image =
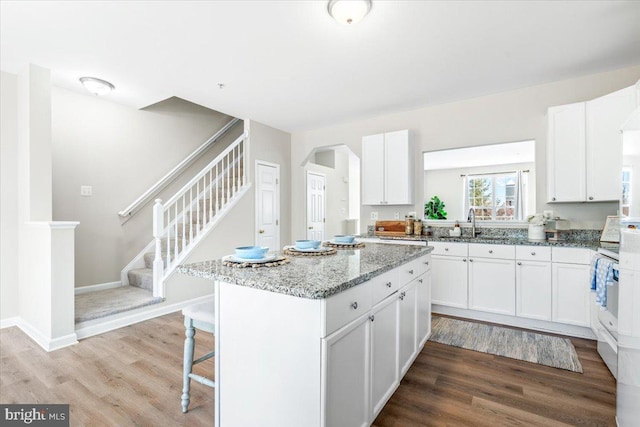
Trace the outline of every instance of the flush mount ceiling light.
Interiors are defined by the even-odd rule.
[[[330,0],[327,7],[329,13],[337,22],[344,24],[350,24],[358,22],[366,16],[369,12],[371,10],[372,4],[371,0]]]
[[[81,77],[79,80],[86,89],[92,93],[96,95],[102,95],[106,94],[115,89],[114,85],[104,80],[92,77]]]

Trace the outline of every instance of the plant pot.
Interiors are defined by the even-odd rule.
[[[546,234],[544,230],[544,225],[529,224],[528,229],[528,239],[534,241],[545,241],[546,239]]]

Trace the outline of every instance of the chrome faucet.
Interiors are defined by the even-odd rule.
[[[477,237],[477,235],[481,233],[480,231],[476,231],[476,219],[475,212],[473,208],[470,208],[467,221],[471,223],[471,237],[473,238]]]

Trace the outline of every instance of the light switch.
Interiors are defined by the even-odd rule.
[[[394,218],[395,220],[399,220],[400,218],[400,213],[398,212],[394,212]]]
[[[378,220],[378,212],[374,211],[375,212],[371,212],[370,217],[371,220]]]
[[[88,197],[92,196],[92,186],[81,186],[80,191],[80,195],[84,197]]]

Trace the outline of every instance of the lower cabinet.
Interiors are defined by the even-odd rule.
[[[327,382],[325,392],[326,412],[325,426],[369,426],[370,409],[369,400],[370,351],[369,345],[370,325],[370,318],[365,316],[345,327],[323,340],[323,345],[327,360]]]
[[[552,321],[580,326],[590,327],[590,289],[588,285],[589,281],[590,265],[559,263],[552,263]]]
[[[516,316],[521,317],[549,321],[552,319],[551,313],[552,287],[551,263],[547,262],[519,260],[516,264]]]
[[[400,375],[403,376],[409,368],[413,360],[417,348],[416,329],[416,289],[417,281],[413,280],[408,286],[401,290],[398,297],[399,315],[399,343],[398,347]]]
[[[515,315],[515,289],[514,284],[515,264],[515,260],[499,259],[477,258],[469,258],[469,308],[475,310],[510,315]]]
[[[396,389],[399,380],[397,343],[398,337],[398,300],[394,297],[389,297],[373,309],[370,318],[371,326],[371,405],[374,415],[378,414],[388,399]]]
[[[468,288],[467,265],[467,258],[460,256],[450,256],[432,255],[432,278],[433,282],[432,297],[432,303],[454,307],[468,309]]]
[[[417,305],[417,347],[422,348],[428,339],[431,333],[431,291],[432,279],[430,274],[426,274],[422,277],[417,279],[418,282],[416,291],[417,295],[416,307]]]

